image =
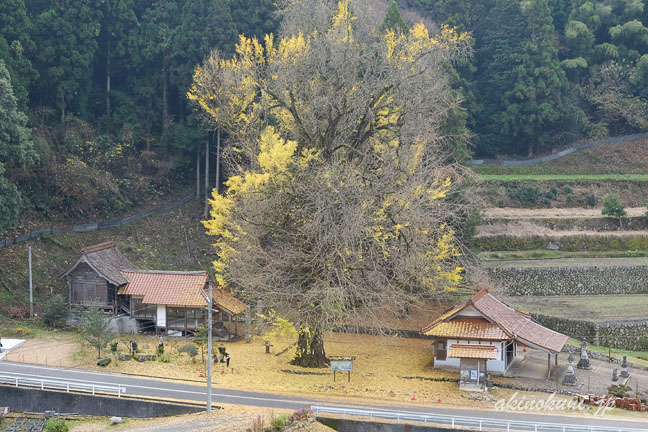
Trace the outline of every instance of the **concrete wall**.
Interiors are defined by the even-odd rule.
[[[409,424],[399,424],[375,422],[352,420],[327,418],[318,416],[316,420],[340,432],[439,432],[453,430],[449,427],[445,428],[441,427],[427,426],[421,426]],[[460,429],[467,432],[475,431],[475,429]]]
[[[490,341],[462,340],[448,339],[446,344],[448,352],[451,345],[456,344],[467,344],[470,342],[471,345],[492,345],[497,347],[498,352],[498,356],[496,360],[487,360],[487,368],[488,372],[499,373],[503,373],[505,370],[504,354],[502,352],[503,346],[501,342],[497,341]],[[458,370],[460,366],[460,359],[456,358],[446,357],[446,361],[440,361],[435,358],[434,366],[437,368],[454,370]]]
[[[618,267],[579,267],[499,268],[495,267],[489,268],[488,272],[498,285],[503,287],[505,295],[531,295],[535,296],[556,295],[584,295],[607,294],[631,294],[648,293],[648,266],[620,266]]]
[[[120,399],[108,397],[50,391],[26,388],[19,388],[8,386],[0,386],[0,406],[7,406],[16,412],[43,412],[47,410],[54,410],[60,413],[73,413],[103,416],[138,417],[146,418],[170,416],[200,412],[204,409],[196,406],[159,402],[150,402],[124,398]]]

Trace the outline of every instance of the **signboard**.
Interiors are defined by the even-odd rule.
[[[332,371],[352,371],[353,369],[353,360],[330,360],[330,366]]]
[[[355,356],[348,357],[340,356],[329,356],[330,365],[331,369],[334,373],[334,383],[336,380],[336,371],[346,371],[348,376],[348,382],[350,382],[350,373],[353,369],[353,361],[355,360]]]

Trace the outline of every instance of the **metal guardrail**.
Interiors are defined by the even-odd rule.
[[[119,399],[122,394],[126,394],[126,387],[119,385],[115,386],[92,384],[88,384],[70,381],[63,381],[47,379],[31,378],[19,376],[4,375],[0,375],[0,383],[12,384],[16,387],[22,386],[39,388],[43,390],[49,389],[64,390],[68,393],[72,391],[91,392],[93,396],[97,393],[115,393]]]
[[[453,429],[472,428],[469,430],[488,431],[486,430],[505,431],[562,432],[647,432],[648,429],[640,429],[567,424],[553,423],[545,423],[470,417],[428,414],[417,414],[406,412],[397,412],[341,408],[322,406],[311,406],[311,410],[318,416],[322,413],[337,414],[344,417],[348,416],[368,417],[371,422],[375,418],[400,421],[412,421],[419,422],[425,425],[429,424],[449,426]]]

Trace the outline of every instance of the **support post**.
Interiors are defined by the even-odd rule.
[[[555,356],[555,364],[557,367],[558,363],[558,353],[556,353]]]
[[[213,312],[212,308],[213,302],[213,282],[209,280],[209,288],[208,311],[208,353],[207,384],[207,405],[206,410],[207,414],[211,413],[212,403],[212,365],[213,361],[212,356],[212,338]]]
[[[262,313],[262,302],[261,300],[257,300],[256,308],[256,312],[257,318],[256,317],[257,329],[257,336],[261,336],[263,332],[263,321],[261,317]]]
[[[548,366],[547,379],[551,378],[550,377],[551,369],[551,355],[552,354],[548,353]]]
[[[200,198],[200,150],[201,149],[197,148],[196,170],[196,198]]]
[[[245,334],[245,339],[246,343],[250,343],[251,341],[251,310],[250,305],[246,305],[246,319],[245,323],[246,327]]]
[[[29,289],[30,307],[29,305],[30,311],[30,318],[34,318],[33,299],[33,294],[32,273],[32,253],[31,246],[28,247],[29,263]]]

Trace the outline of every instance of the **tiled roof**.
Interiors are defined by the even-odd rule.
[[[138,270],[123,271],[129,281],[127,285],[121,294],[143,296],[142,303],[151,304],[194,307],[202,307],[207,306],[207,300],[203,294],[203,290],[208,280],[207,272],[181,272]]]
[[[111,241],[87,247],[81,250],[82,255],[71,268],[61,275],[59,278],[63,278],[73,271],[79,264],[86,263],[101,276],[113,284],[119,286],[127,283],[128,281],[122,272],[122,270],[135,267],[120,252],[112,241]]]
[[[430,334],[435,332],[437,327],[443,326],[444,331],[450,331],[451,326],[446,326],[450,319],[458,314],[464,309],[471,305],[509,337],[523,343],[545,349],[552,352],[560,352],[567,341],[568,337],[532,321],[530,317],[509,307],[495,298],[483,288],[467,302],[454,308],[436,320],[432,324],[421,330],[422,334]]]
[[[490,345],[474,345],[454,344],[450,346],[448,353],[448,357],[453,358],[463,358],[486,359],[497,359],[497,347]]]
[[[486,293],[473,302],[473,306],[498,325],[505,331],[521,342],[530,342],[530,343],[554,352],[560,352],[564,346],[568,338],[567,336],[549,329],[533,321],[525,314],[519,312],[507,306],[488,293]]]
[[[222,289],[214,289],[213,294],[213,300],[215,304],[214,308],[219,306],[231,313],[237,315],[245,311],[246,309],[246,304],[236,298],[230,293]]]
[[[427,335],[429,331],[441,322],[451,317],[464,308],[466,305],[465,303],[460,305],[455,306],[447,311],[441,316],[434,321],[429,325],[423,328],[420,333]]]
[[[441,322],[429,330],[422,334],[430,336],[450,338],[484,340],[505,340],[509,338],[498,325],[489,322],[481,319],[470,319],[459,318],[446,322]]]

